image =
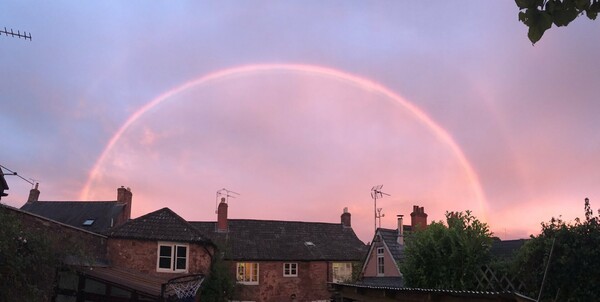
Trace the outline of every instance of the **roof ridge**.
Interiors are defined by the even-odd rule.
[[[341,222],[336,223],[332,222],[318,222],[304,221],[284,220],[259,219],[228,219],[228,221],[247,221],[268,222],[274,222],[293,223],[297,223],[318,224],[340,225],[341,225]],[[190,223],[216,223],[216,221],[187,221]]]

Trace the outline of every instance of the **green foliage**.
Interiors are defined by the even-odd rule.
[[[201,300],[211,302],[228,302],[233,296],[235,288],[235,283],[231,277],[233,270],[230,268],[228,263],[224,262],[222,258],[217,255],[214,255],[210,274],[203,285],[201,292]]]
[[[471,290],[476,288],[476,282],[474,272],[489,261],[489,251],[492,241],[489,227],[474,217],[470,211],[456,213],[452,212],[446,212],[447,226],[442,222],[434,222],[425,229],[410,234],[406,241],[405,259],[401,266],[401,271],[405,279],[407,286],[412,287],[439,289]]]
[[[579,16],[585,13],[590,20],[595,20],[600,10],[600,0],[515,0],[516,4],[519,8],[519,21],[523,22],[528,28],[528,37],[533,44],[540,40],[546,30],[550,29],[553,24],[557,26],[566,26]]]
[[[585,218],[583,222],[577,218],[574,223],[567,223],[559,218],[552,218],[548,223],[542,223],[542,232],[537,236],[533,236],[519,251],[514,269],[522,281],[525,282],[530,296],[537,297],[540,289],[554,239],[554,244],[542,295],[542,301],[594,301],[600,297],[600,250],[600,217],[593,215],[588,199],[585,199]]]
[[[53,284],[48,280],[54,280],[55,268],[58,263],[57,259],[51,250],[49,241],[42,236],[24,229],[17,218],[4,207],[0,205],[0,301],[48,301],[49,288]]]

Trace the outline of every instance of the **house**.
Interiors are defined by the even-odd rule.
[[[530,298],[517,294],[517,292],[523,292],[524,287],[523,283],[505,273],[497,272],[487,266],[482,267],[480,271],[474,272],[478,281],[478,292],[412,288],[406,287],[400,267],[400,263],[404,262],[405,234],[419,229],[427,227],[427,215],[423,208],[415,205],[411,214],[411,225],[404,225],[403,215],[397,215],[397,229],[377,228],[363,265],[360,279],[353,284],[338,284],[334,286],[337,294],[342,296],[345,301],[373,301],[374,297],[387,297],[383,301],[432,301],[521,301],[530,301]],[[494,240],[490,249],[491,256],[499,260],[509,260],[526,241],[522,240]]]
[[[96,233],[103,234],[107,234],[112,227],[120,225],[128,221],[131,215],[132,199],[132,193],[130,189],[122,187],[117,189],[117,199],[110,201],[39,201],[40,192],[36,183],[35,188],[31,190],[27,201],[21,208],[21,210],[44,217],[69,225]]]
[[[132,194],[129,188],[121,187],[117,189],[117,199],[110,201],[39,201],[40,192],[37,185],[31,190],[27,203],[18,211],[20,219],[27,227],[43,234],[54,242],[54,249],[62,252],[67,256],[63,261],[64,267],[60,268],[56,274],[55,286],[52,301],[80,301],[156,301],[160,299],[162,286],[173,278],[189,272],[205,272],[210,266],[210,257],[203,247],[199,254],[197,245],[208,245],[208,251],[215,247],[208,243],[183,219],[166,208],[130,221]],[[175,245],[163,246],[158,244],[165,232],[169,233],[168,240],[159,243],[175,243]],[[153,257],[148,263],[140,260],[149,255]],[[108,237],[113,230],[117,231],[113,237]],[[163,261],[162,265],[158,264],[159,258]],[[178,261],[174,265],[171,261]],[[75,253],[70,251],[76,248]]]
[[[411,225],[404,225],[403,219],[403,215],[397,215],[397,229],[378,228],[374,236],[361,271],[362,282],[370,284],[385,286],[383,285],[403,286],[402,274],[399,267],[399,263],[403,260],[404,243],[404,238],[405,234],[419,228],[423,228],[427,226],[427,215],[422,207],[415,205],[411,214]]]
[[[330,223],[237,219],[228,219],[227,214],[228,205],[224,197],[218,205],[217,222],[189,222],[198,230],[218,245],[231,269],[231,274],[237,281],[235,300],[254,301],[329,301],[331,294],[328,290],[328,282],[350,281],[357,272],[355,267],[364,257],[366,246],[358,239],[351,226],[351,215],[345,208],[339,223]]]
[[[111,230],[107,243],[107,257],[113,267],[125,268],[130,269],[146,274],[160,277],[171,278],[181,275],[190,274],[206,274],[210,271],[210,267],[215,251],[215,247],[213,243],[192,225],[168,208],[163,208],[132,220]]]
[[[109,267],[106,255],[107,236],[69,225],[19,209],[0,204],[0,211],[17,218],[23,234],[37,234],[46,240],[49,248],[58,258],[59,264],[58,268],[51,264],[37,269],[36,275],[41,276],[34,285],[43,297],[43,301],[157,301],[160,297],[161,287],[165,280],[154,278],[129,270]]]

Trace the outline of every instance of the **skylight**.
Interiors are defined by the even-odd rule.
[[[83,226],[91,226],[95,221],[95,219],[88,219],[83,222]]]
[[[314,246],[316,245],[312,242],[310,241],[308,241],[304,243],[305,245],[309,247]]]

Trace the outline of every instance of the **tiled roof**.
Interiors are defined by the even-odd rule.
[[[90,277],[123,287],[154,298],[159,299],[161,294],[161,286],[168,281],[167,277],[160,277],[141,273],[123,268],[111,267],[78,267],[77,271]]]
[[[168,208],[163,208],[132,220],[113,229],[109,235],[110,237],[149,240],[175,241],[186,242],[207,242],[208,240],[196,229],[192,225]]]
[[[493,241],[490,250],[491,255],[495,257],[506,259],[508,258],[512,258],[515,254],[523,245],[527,240],[525,239],[516,239],[518,240],[513,240]]]
[[[448,294],[458,299],[454,299],[451,301],[460,301],[460,298],[470,298],[475,297],[488,298],[484,301],[537,301],[534,299],[515,292],[507,291],[498,291],[494,292],[490,291],[454,290],[448,289],[438,289],[416,288],[392,286],[382,286],[356,283],[352,284],[340,283],[330,283],[334,288],[339,289],[344,287],[353,288],[380,289],[380,290],[393,291],[407,293],[422,293],[435,296],[431,296],[427,297],[427,301],[435,301],[439,300],[439,295]]]
[[[391,229],[379,228],[377,231],[381,236],[383,240],[388,247],[393,257],[397,261],[401,261],[404,259],[404,255],[403,251],[405,246],[398,244],[397,240],[398,236],[397,229]],[[405,224],[404,229],[404,233],[405,235],[412,230],[411,226],[406,226]]]
[[[355,283],[357,285],[376,287],[401,288],[405,287],[404,281],[402,277],[364,277]]]
[[[190,222],[194,227],[213,240],[225,253],[225,258],[229,260],[251,260],[255,261],[266,260],[297,261],[331,260],[344,261],[361,261],[368,248],[358,238],[351,228],[344,228],[341,223],[323,223],[307,222],[228,219],[229,230],[225,233],[216,232],[216,222]]]
[[[69,225],[97,233],[104,234],[110,229],[125,207],[125,203],[114,201],[82,202],[74,201],[38,201],[34,202],[28,202],[21,207],[21,210],[31,213]],[[83,225],[86,220],[93,220],[90,225]]]

